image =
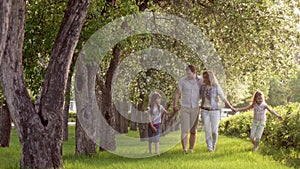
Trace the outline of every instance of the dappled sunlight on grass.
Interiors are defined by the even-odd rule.
[[[163,148],[171,142],[174,144],[180,135],[179,132],[171,133],[169,137],[161,137],[161,152],[163,152],[160,156],[155,156],[144,158],[130,158],[113,154],[109,152],[97,152],[96,154],[89,156],[75,156],[75,128],[74,126],[69,129],[69,141],[63,143],[63,152],[64,168],[69,169],[86,169],[84,168],[93,169],[104,168],[111,169],[120,168],[124,169],[141,168],[156,168],[171,169],[194,168],[222,168],[226,169],[231,168],[244,169],[261,168],[259,169],[289,168],[271,159],[271,157],[261,155],[260,152],[252,152],[252,145],[250,141],[246,141],[241,139],[228,137],[224,136],[220,136],[218,142],[216,151],[211,153],[207,151],[205,143],[203,140],[204,133],[200,132],[198,134],[198,139],[193,153],[189,154],[184,154],[182,151],[181,144],[178,142],[170,149],[164,152]],[[13,134],[11,147],[7,148],[0,148],[0,157],[1,161],[0,166],[1,169],[12,168],[19,168],[20,152],[20,146],[15,133]],[[134,146],[134,152],[140,151],[139,154],[148,153],[148,142],[144,141],[139,145]],[[119,147],[117,151],[122,151],[130,150],[133,146],[127,147],[123,145],[123,150]],[[137,133],[130,133],[136,135]]]
[[[141,141],[138,137],[138,132],[135,132],[135,136],[134,134],[130,134],[130,136],[126,134],[122,134],[116,135],[117,144],[117,148],[115,152],[111,152],[117,155],[122,156],[133,158],[143,158],[153,156],[153,155],[149,154],[148,147],[148,141]],[[165,136],[160,137],[160,145],[159,150],[160,148],[160,153],[163,153],[169,150],[175,146],[180,142],[180,131],[174,131]],[[153,147],[154,149],[154,143],[153,145],[152,143]]]

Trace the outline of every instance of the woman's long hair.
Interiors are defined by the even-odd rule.
[[[208,76],[210,83],[209,85],[208,83],[208,85],[216,87],[214,86],[218,86],[218,82],[214,74],[211,70],[205,70],[206,71],[203,71],[202,75],[204,78],[205,75],[209,75]]]
[[[156,92],[152,94],[150,100],[150,114],[153,115],[154,113],[153,114],[153,110],[156,104],[157,107],[159,112],[160,112],[160,105],[156,103],[156,99],[159,98],[161,98],[161,95],[158,93]]]

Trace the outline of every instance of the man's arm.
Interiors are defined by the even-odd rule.
[[[174,97],[173,109],[174,113],[178,111],[178,107],[177,104],[181,93],[180,92],[179,88],[177,88],[175,92]]]

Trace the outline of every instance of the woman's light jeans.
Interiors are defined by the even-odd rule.
[[[220,110],[214,110],[210,111],[202,109],[201,110],[201,116],[204,127],[206,140],[207,147],[209,151],[213,151],[216,146],[216,144],[218,137],[218,130],[220,119]]]

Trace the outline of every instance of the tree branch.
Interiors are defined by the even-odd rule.
[[[41,95],[40,112],[47,121],[46,115],[42,113],[47,113],[51,112],[51,114],[47,114],[48,115],[56,116],[53,114],[59,113],[59,114],[63,112],[64,97],[68,76],[69,69],[72,59],[75,47],[76,47],[87,11],[90,1],[88,0],[70,0],[62,22],[60,30],[54,45],[49,64],[46,72],[45,79]],[[61,120],[60,118],[56,120]],[[55,105],[55,107],[52,106]]]
[[[113,52],[113,57],[110,63],[110,65],[106,73],[105,77],[106,81],[105,79],[105,84],[106,90],[111,90],[111,86],[113,78],[113,77],[118,66],[120,61],[122,52],[118,45],[116,45],[115,47],[114,45]]]
[[[22,66],[22,49],[24,40],[25,26],[25,1],[21,0],[11,1],[10,15],[5,15],[4,19],[9,24],[7,32],[7,36],[4,48],[3,56],[2,61],[0,67],[0,73],[1,77],[0,81],[2,85],[3,92],[4,94],[11,113],[11,116],[19,133],[22,135],[24,133],[20,129],[22,122],[27,122],[34,119],[32,112],[34,112],[34,106],[29,96],[25,83],[23,71]],[[28,128],[32,126],[27,126]],[[22,140],[22,137],[19,138]]]

